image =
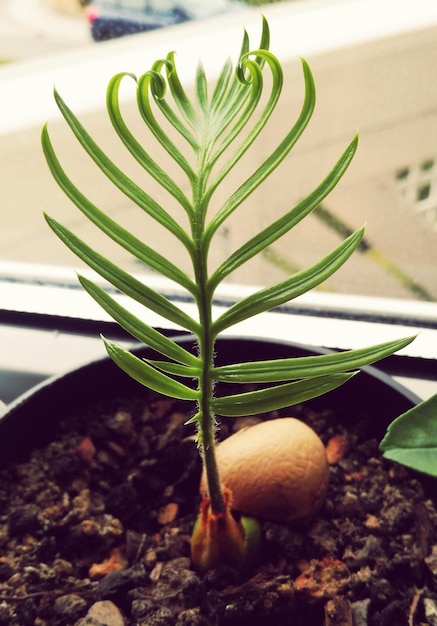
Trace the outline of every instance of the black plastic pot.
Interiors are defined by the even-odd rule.
[[[130,394],[149,393],[146,389],[131,379],[106,356],[61,375],[50,378],[29,390],[7,406],[0,418],[0,466],[25,458],[32,448],[47,443],[57,426],[59,418],[65,416],[66,411],[72,412],[106,397],[126,396]],[[375,436],[382,437],[387,426],[393,419],[419,402],[420,398],[373,366],[363,368],[360,373],[341,387],[307,403],[317,409],[329,405],[340,417],[345,414],[374,416]],[[217,341],[217,365],[240,361],[260,360],[319,354],[327,351],[322,349],[318,350],[290,342],[245,338],[222,338]],[[174,338],[188,349],[194,350],[195,342],[192,337],[186,335]],[[137,346],[132,349],[139,356],[154,357],[153,351],[143,346]]]

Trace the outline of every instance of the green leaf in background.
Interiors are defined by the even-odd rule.
[[[428,399],[401,415],[390,424],[384,437],[380,444],[380,448],[385,458],[406,466],[417,471],[437,477],[437,394]]]

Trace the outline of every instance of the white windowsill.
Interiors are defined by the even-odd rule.
[[[110,319],[78,284],[71,268],[56,268],[16,264],[1,264],[0,269],[0,301],[5,304],[2,312],[35,315],[39,319],[50,318],[50,329],[13,326],[9,324],[0,325],[0,339],[2,343],[0,358],[0,369],[25,370],[42,376],[61,373],[94,358],[106,355],[99,336],[99,321],[104,326]],[[416,334],[416,340],[400,352],[404,356],[435,361],[437,367],[437,304],[336,295],[314,292],[297,299],[278,310],[263,314],[239,324],[224,334],[284,340],[336,349],[350,349]],[[187,312],[194,315],[196,310],[191,302],[181,300],[181,294],[168,282],[147,276],[147,282],[176,301]],[[220,304],[214,309],[217,316],[229,304],[254,289],[231,285],[220,292]],[[65,320],[89,320],[97,322],[94,335],[72,334],[61,329]],[[414,379],[402,379],[403,383],[424,398],[437,392],[437,381]],[[165,320],[141,308],[136,311],[154,327],[178,329]],[[125,296],[117,296],[132,311]],[[103,282],[93,275],[97,282]]]

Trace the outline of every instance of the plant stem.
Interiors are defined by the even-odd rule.
[[[207,289],[200,289],[200,298],[198,302],[200,319],[201,332],[199,336],[199,354],[202,365],[199,380],[200,397],[199,402],[199,424],[201,439],[203,459],[211,502],[211,508],[214,513],[224,512],[225,506],[216,460],[215,447],[215,418],[210,407],[210,402],[214,388],[214,382],[211,377],[211,370],[214,360],[214,341],[211,334],[211,305]],[[196,280],[207,280],[206,272],[202,270]],[[202,264],[198,263],[201,268]]]
[[[194,218],[192,224],[192,233],[194,244],[194,252],[193,265],[195,273],[196,283],[199,287],[198,291],[197,304],[199,313],[200,331],[198,336],[201,367],[198,383],[200,393],[199,404],[199,435],[210,500],[210,506],[213,513],[220,513],[226,511],[226,506],[219,475],[216,458],[215,427],[215,417],[211,410],[210,404],[214,389],[214,381],[210,373],[214,363],[214,338],[212,332],[212,295],[208,283],[208,269],[207,265],[208,247],[204,235],[204,231],[206,211],[204,191],[207,177],[203,160],[205,151],[199,160],[199,175],[193,188],[194,204]]]

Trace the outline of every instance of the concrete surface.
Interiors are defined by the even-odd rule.
[[[221,233],[213,260],[216,264],[276,216],[284,212],[313,188],[333,165],[359,126],[361,138],[359,151],[351,168],[327,202],[327,208],[353,230],[367,221],[367,236],[373,253],[357,253],[340,273],[322,288],[347,293],[405,298],[418,297],[411,285],[416,282],[431,299],[437,299],[437,234],[414,204],[406,205],[398,195],[395,175],[401,168],[420,169],[425,160],[437,162],[437,91],[432,77],[437,63],[437,19],[425,25],[407,30],[407,19],[397,34],[382,35],[382,20],[370,41],[358,44],[343,39],[340,48],[321,53],[321,42],[311,39],[307,54],[316,78],[318,101],[313,121],[296,148],[265,188],[256,193]],[[41,152],[39,139],[42,120],[16,130],[3,129],[0,138],[0,206],[1,216],[0,247],[3,259],[66,265],[77,261],[55,238],[41,216],[43,209],[70,227],[129,269],[139,270],[128,254],[95,237],[95,229],[74,209],[52,180]],[[89,93],[104,100],[104,90],[100,89],[101,76],[87,72],[87,61],[107,71],[109,61],[136,57],[135,63],[148,66],[151,49],[172,47],[190,41],[199,56],[207,55],[203,25],[195,24],[160,33],[107,44],[90,44],[83,23],[74,18],[48,14],[36,0],[13,0],[6,5],[13,29],[24,17],[31,41],[44,40],[64,53],[20,66],[14,77],[34,95],[23,103],[32,114],[39,114],[40,94],[33,85],[36,69],[43,76],[45,66],[52,68],[44,81],[45,98],[51,98],[53,67],[59,76],[76,63],[79,79]],[[49,125],[63,163],[80,188],[91,194],[94,201],[127,226],[162,245],[162,250],[184,269],[188,269],[180,252],[162,231],[108,185],[81,152],[65,125],[56,121]],[[268,284],[287,276],[287,267],[307,267],[340,242],[339,234],[312,216],[293,233],[273,246],[270,260],[260,257],[233,278],[237,283]],[[289,125],[301,105],[302,85],[299,64],[294,56],[284,63],[287,84],[277,114],[254,154],[239,167],[237,175],[247,175],[279,138],[280,130]],[[89,110],[80,115],[83,123],[128,172],[144,181],[143,174],[130,164],[100,110]],[[295,4],[296,31],[272,46],[286,51],[289,42],[306,35],[299,26],[305,7]],[[330,2],[336,10],[348,8],[351,29],[357,27],[350,7],[364,4],[338,1]],[[132,103],[126,105],[126,119],[135,126],[139,120]],[[0,75],[0,85],[12,85],[13,65]],[[430,3],[420,0],[410,11],[418,19],[420,7]],[[154,183],[149,187],[159,200],[167,203]],[[381,4],[369,1],[368,6],[393,6],[397,4],[386,0]],[[313,11],[327,3],[321,2],[306,3]],[[278,4],[270,13],[280,21]],[[223,21],[214,36],[226,33]],[[69,91],[73,105],[76,87],[74,83]],[[433,171],[431,183],[436,186],[437,171]],[[327,26],[313,20],[316,30]],[[334,22],[328,37],[335,39]],[[412,198],[418,189],[412,181]],[[65,46],[74,51],[67,58]],[[238,184],[232,176],[229,185]],[[43,34],[50,25],[50,34]]]
[[[58,11],[51,10],[44,0],[1,0],[0,5],[0,61],[14,61],[34,58],[92,44],[87,22],[83,14],[71,15],[64,14]]]

